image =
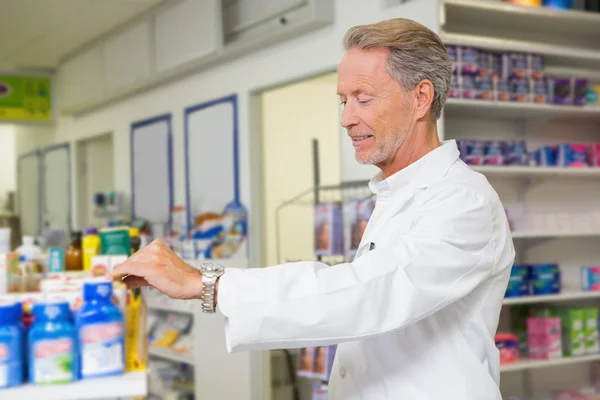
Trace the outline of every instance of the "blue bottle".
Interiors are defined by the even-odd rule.
[[[77,379],[76,332],[71,317],[69,302],[56,302],[40,303],[34,304],[33,309],[34,322],[28,333],[28,359],[29,379],[30,383],[38,385],[68,383]]]
[[[125,352],[124,345],[124,316],[120,309],[112,302],[113,284],[109,281],[100,281],[98,282],[85,282],[83,289],[84,302],[76,314],[76,324],[78,335],[79,363],[81,368],[79,376],[83,379],[123,374],[125,369],[124,356]]]
[[[24,328],[21,322],[22,307],[20,303],[7,303],[5,304],[0,304],[0,388],[5,388],[19,385],[23,383],[24,371],[22,362],[24,349]]]

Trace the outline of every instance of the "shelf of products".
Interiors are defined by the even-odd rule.
[[[555,238],[564,238],[585,237],[589,237],[600,236],[600,232],[596,231],[562,231],[564,232],[556,231],[513,231],[512,234],[513,239],[532,239]]]
[[[149,356],[156,357],[167,360],[186,364],[189,365],[194,365],[194,359],[192,354],[179,353],[169,348],[163,348],[154,346],[150,346],[148,350]]]
[[[576,168],[562,167],[548,167],[526,166],[495,166],[473,166],[472,168],[476,171],[491,177],[539,177],[552,176],[600,178],[600,167],[580,167]]]
[[[82,400],[95,399],[118,398],[145,397],[147,393],[147,378],[145,370],[140,372],[132,372],[121,376],[117,376],[85,380],[67,384],[38,386],[32,385],[27,385],[5,389],[0,389],[0,397],[4,400],[41,399],[48,400]]]
[[[546,7],[521,6],[499,1],[465,0],[445,0],[445,18],[458,25],[472,24],[475,20],[479,25],[496,26],[525,26],[538,32],[567,32],[572,35],[600,36],[600,14],[581,10],[562,10]]]
[[[520,305],[529,304],[546,303],[563,302],[588,299],[600,299],[600,292],[591,291],[587,292],[581,291],[565,291],[558,294],[544,295],[535,295],[512,298],[506,298],[503,303],[505,305]]]
[[[501,372],[508,372],[528,370],[570,365],[595,361],[600,361],[600,354],[589,355],[574,357],[567,357],[549,360],[523,360],[516,362],[501,365]]]
[[[489,36],[464,34],[458,33],[441,32],[440,36],[445,43],[452,45],[473,47],[485,49],[491,51],[507,51],[524,53],[528,53],[535,49],[536,54],[542,55],[546,57],[547,61],[559,65],[576,66],[580,68],[586,68],[593,69],[600,61],[600,51],[596,51],[568,46],[564,46],[520,40],[508,39]]]
[[[452,118],[457,117],[464,118],[499,119],[524,119],[545,118],[557,120],[562,120],[595,121],[600,122],[600,108],[589,108],[581,106],[560,105],[529,103],[523,103],[507,101],[481,100],[471,99],[449,98],[445,106],[444,111],[445,116]]]

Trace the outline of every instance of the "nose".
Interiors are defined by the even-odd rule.
[[[354,107],[350,103],[346,103],[342,109],[340,123],[343,128],[348,129],[358,124],[359,123],[359,119],[355,112]]]

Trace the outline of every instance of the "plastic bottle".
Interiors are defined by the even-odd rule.
[[[66,252],[65,261],[66,271],[81,271],[83,267],[82,246],[82,234],[80,231],[72,232],[72,240]]]
[[[92,267],[92,257],[98,255],[100,251],[100,238],[98,232],[96,228],[88,228],[85,232],[82,242],[83,258],[83,271],[90,271]]]
[[[24,256],[26,261],[34,260],[38,258],[42,253],[41,248],[35,245],[35,238],[32,236],[23,236],[22,241],[22,245],[15,250],[20,256]]]
[[[23,363],[24,345],[24,338],[25,332],[21,320],[22,307],[20,303],[11,303],[0,304],[0,388],[5,388],[19,385],[23,383],[24,371]]]
[[[120,309],[112,302],[113,284],[109,281],[92,281],[84,283],[83,289],[84,301],[76,315],[76,325],[78,333],[79,363],[81,370],[80,375],[82,379],[124,374],[125,367],[124,354],[125,350],[124,341],[124,317]]]
[[[72,382],[77,379],[77,370],[76,332],[71,320],[69,303],[65,301],[55,302],[36,303],[33,307],[34,322],[29,331],[28,338],[28,351],[29,379],[30,383],[38,385],[43,384],[55,384]]]
[[[129,233],[131,248],[131,254],[133,254],[139,250],[141,246],[141,240],[140,236],[139,229],[134,227],[130,227],[132,228],[129,228]]]

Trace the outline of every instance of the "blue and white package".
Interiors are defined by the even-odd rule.
[[[82,379],[124,374],[125,369],[124,316],[120,309],[112,302],[113,284],[109,281],[85,282],[83,288],[84,302],[76,314],[76,322],[78,342],[80,373]]]
[[[600,266],[583,266],[581,269],[582,278],[581,282],[582,290],[585,291],[600,291]]]
[[[479,74],[479,52],[477,49],[470,47],[463,47],[459,49],[459,56],[461,67],[461,71],[462,75],[474,76]]]
[[[561,290],[561,275],[559,266],[556,264],[535,264],[531,265],[530,280],[531,290],[531,294],[536,295],[541,295],[558,294]]]
[[[19,385],[23,383],[24,379],[24,370],[23,365],[24,355],[25,331],[21,322],[22,308],[22,304],[10,302],[0,304],[0,389]]]
[[[487,142],[485,148],[484,165],[502,165],[504,164],[506,148],[506,143],[502,141],[496,141],[492,140]]]
[[[534,151],[534,158],[537,166],[556,166],[557,162],[557,146],[544,146]]]
[[[510,276],[509,281],[505,295],[505,297],[518,297],[525,296],[529,294],[529,284],[530,270],[528,265],[513,265]]]
[[[590,165],[588,161],[589,148],[586,144],[559,144],[557,152],[557,165],[564,167],[582,167]]]
[[[469,140],[467,146],[467,150],[466,154],[463,158],[466,164],[473,165],[482,165],[484,160],[485,152],[485,142],[478,140]]]
[[[530,159],[526,146],[525,140],[512,140],[507,142],[506,165],[529,165]]]

